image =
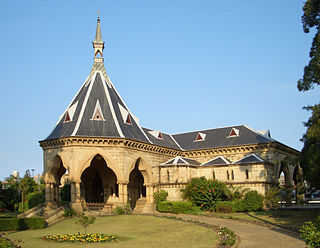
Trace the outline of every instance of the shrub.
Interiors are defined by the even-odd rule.
[[[174,213],[176,214],[181,213],[188,213],[188,211],[191,211],[193,206],[192,202],[175,202],[163,201],[158,204],[158,210],[159,212]]]
[[[45,195],[44,194],[39,192],[34,192],[36,193],[30,193],[27,195],[28,205],[28,206],[30,209],[42,203],[44,203],[45,199]]]
[[[69,208],[65,208],[64,212],[63,217],[66,217],[71,218],[77,214],[77,212],[71,207],[67,207]]]
[[[218,212],[223,213],[227,213],[236,212],[236,208],[235,203],[234,201],[220,201],[222,202],[217,202],[215,207],[215,211]]]
[[[129,204],[124,205],[126,206],[120,206],[116,207],[113,211],[116,215],[124,215],[129,214],[133,211],[132,210]]]
[[[231,247],[236,243],[237,239],[237,237],[235,233],[231,230],[225,227],[220,227],[218,233],[218,234],[220,237],[221,238],[220,245],[224,246]]]
[[[64,203],[72,201],[71,200],[71,185],[67,183],[61,188],[60,192],[60,196],[61,202],[65,202]]]
[[[21,213],[26,211],[29,210],[28,201],[23,201],[25,202],[19,202],[18,207],[18,212]]]
[[[257,191],[253,190],[252,191],[248,191],[245,195],[243,201],[242,199],[242,203],[243,211],[256,211],[262,209],[263,205],[264,196],[258,193]]]
[[[193,205],[200,206],[203,210],[208,210],[214,207],[217,201],[224,200],[227,198],[225,193],[226,191],[226,184],[222,182],[215,180],[209,180],[204,177],[194,178],[188,183],[186,188],[182,190],[184,198],[189,200],[195,204]]]
[[[156,205],[161,202],[166,200],[168,195],[168,192],[164,190],[160,190],[156,192],[154,192],[153,197],[155,201]]]
[[[274,208],[279,206],[279,201],[281,200],[280,193],[279,189],[274,187],[274,188],[269,189],[266,193],[265,198],[265,203],[267,208]]]
[[[306,222],[305,222],[303,226],[300,230],[301,233],[300,236],[306,243],[309,247],[313,248],[320,247],[320,216],[318,216],[316,222],[314,223],[310,222],[312,221]]]
[[[16,246],[15,246],[8,240],[2,237],[0,237],[0,247],[3,248],[16,248]]]
[[[6,218],[1,218],[0,221],[0,231],[20,230],[33,229],[40,229],[46,227],[46,223],[43,218],[10,218],[4,219]]]

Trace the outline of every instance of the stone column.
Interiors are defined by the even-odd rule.
[[[123,195],[124,199],[123,197],[123,202],[125,205],[128,201],[128,183],[124,183],[123,186]]]
[[[83,208],[80,199],[80,193],[81,195],[80,188],[80,181],[75,181],[71,182],[71,204],[72,208],[73,208],[78,212],[82,212],[83,210]]]
[[[118,182],[119,192],[119,203],[122,204],[126,204],[128,201],[128,182]]]
[[[51,201],[50,185],[50,184],[51,183],[46,183],[45,186],[45,200],[47,203]]]
[[[55,202],[55,193],[54,184],[52,183],[50,183],[50,194],[51,202]]]

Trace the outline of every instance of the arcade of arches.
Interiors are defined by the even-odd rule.
[[[145,204],[153,202],[153,195],[154,187],[151,183],[146,183],[145,177],[150,178],[146,163],[140,158],[136,159],[131,169],[128,173],[127,180],[125,176],[119,175],[121,170],[117,169],[114,171],[108,164],[103,156],[96,154],[90,161],[80,174],[78,170],[78,178],[70,175],[74,172],[74,169],[64,163],[59,155],[55,156],[52,160],[50,167],[45,175],[46,187],[46,202],[48,207],[55,208],[60,205],[59,188],[66,183],[71,183],[71,198],[72,206],[77,210],[89,210],[88,205],[94,203],[110,205],[114,207],[125,204],[130,204],[131,208],[135,208],[138,200],[143,201]]]

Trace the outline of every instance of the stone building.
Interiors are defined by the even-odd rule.
[[[280,173],[284,173],[287,187],[293,187],[297,180],[298,165],[291,161],[299,155],[298,151],[283,144],[270,137],[270,131],[256,131],[244,125],[219,128],[170,135],[159,131],[141,127],[138,119],[129,109],[117,91],[106,73],[103,56],[104,44],[102,40],[100,21],[98,17],[95,39],[93,43],[94,53],[94,63],[89,75],[69,105],[60,117],[52,133],[44,140],[39,142],[43,150],[46,191],[46,207],[55,209],[59,204],[59,187],[62,178],[71,184],[71,199],[73,208],[79,211],[90,210],[90,204],[100,204],[106,209],[128,203],[134,208],[143,212],[151,209],[153,204],[153,193],[161,188],[169,192],[168,200],[181,200],[181,190],[191,178],[203,176],[209,179],[217,179],[233,185],[256,190],[263,194],[271,187],[277,183]]]

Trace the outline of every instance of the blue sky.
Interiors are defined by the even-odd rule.
[[[17,170],[23,175],[26,169],[34,168],[36,173],[41,173],[43,168],[42,151],[37,142],[49,135],[58,119],[80,87],[90,71],[93,61],[92,43],[95,34],[97,10],[100,10],[102,33],[106,46],[104,53],[106,70],[113,83],[130,109],[140,120],[142,126],[172,134],[189,131],[243,124],[258,130],[270,129],[272,137],[283,143],[299,150],[303,147],[300,139],[305,130],[302,124],[309,116],[301,107],[319,102],[319,88],[305,93],[297,92],[296,81],[302,77],[304,65],[308,62],[308,56],[313,34],[303,34],[301,20],[303,1],[281,0],[266,1],[246,0],[217,1],[213,0],[71,0],[22,0],[16,1],[0,0],[0,28],[1,32],[0,47],[0,96],[1,112],[0,179]]]

